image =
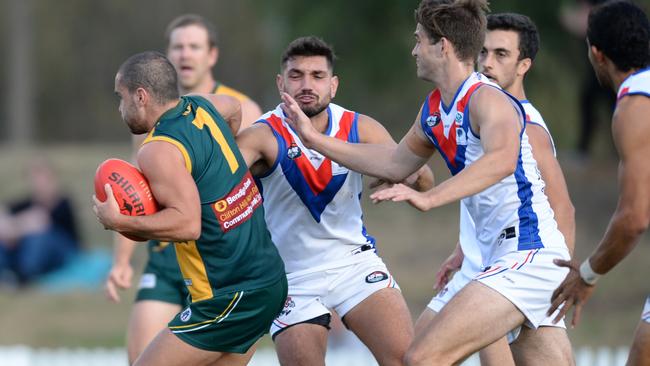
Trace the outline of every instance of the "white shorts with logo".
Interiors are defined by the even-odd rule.
[[[374,252],[368,251],[357,255],[368,257],[356,263],[314,272],[302,272],[288,274],[288,294],[285,306],[278,317],[273,322],[270,331],[272,338],[277,333],[293,325],[305,322],[323,315],[330,314],[331,308],[342,318],[354,307],[374,293],[384,288],[399,288],[383,261]]]
[[[486,271],[477,274],[472,278],[462,270],[456,273],[446,287],[433,297],[428,306],[432,310],[437,313],[466,285],[472,280],[477,278],[482,282],[502,294],[520,309],[528,319],[530,313],[539,313],[539,310],[523,310],[538,307],[532,304],[546,302],[548,303],[543,312],[543,317],[537,326],[529,319],[526,325],[530,327],[546,326],[566,328],[564,318],[556,324],[552,323],[556,313],[549,317],[545,315],[550,305],[551,294],[564,278],[566,271],[560,276],[555,268],[561,269],[551,262],[556,258],[563,258],[562,250],[541,248],[541,250],[514,252],[498,260]],[[546,273],[550,273],[560,280],[548,293],[548,285],[543,286],[541,291],[548,294],[548,298],[544,300],[543,296],[535,296],[540,289],[535,287],[534,283],[546,278]],[[525,286],[519,289],[514,288],[514,284],[499,276],[507,273],[508,278],[516,276],[518,281],[522,282]],[[508,340],[511,344],[519,334],[521,328],[516,328],[508,334]],[[518,293],[529,291],[529,295],[522,296]],[[503,266],[506,262],[511,263],[509,267]],[[488,285],[479,278],[485,278]],[[492,277],[497,277],[497,279],[487,280]],[[551,267],[547,268],[549,259]],[[511,267],[508,271],[503,269]],[[507,296],[504,292],[512,295]],[[498,282],[498,278],[503,279]],[[530,277],[530,281],[526,278]],[[498,283],[505,282],[505,284]]]
[[[644,308],[642,314],[641,318],[644,322],[649,323],[650,323],[650,296],[647,297]]]
[[[555,316],[547,317],[546,314],[551,304],[550,300],[553,292],[565,278],[568,272],[568,268],[558,266],[553,263],[554,259],[570,260],[570,256],[566,248],[540,248],[538,249],[511,252],[493,261],[487,269],[477,275],[474,279],[500,293],[516,306],[526,317],[526,326],[533,328],[537,328],[542,325],[550,325],[544,323]]]

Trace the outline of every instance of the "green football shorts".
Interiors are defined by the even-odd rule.
[[[173,245],[161,246],[149,244],[148,251],[149,258],[140,280],[138,290],[135,301],[150,300],[154,300],[178,305],[182,307],[188,304],[188,299],[189,293],[183,279],[177,260],[175,250]]]
[[[192,303],[176,316],[169,324],[169,329],[183,341],[197,348],[209,351],[245,354],[256,341],[268,332],[273,321],[282,309],[287,295],[287,279],[284,275],[280,280],[268,287],[258,289],[225,293],[209,299]]]

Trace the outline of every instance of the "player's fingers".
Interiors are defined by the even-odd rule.
[[[106,282],[105,291],[106,295],[109,300],[113,302],[117,303],[121,300],[120,299],[118,292],[112,280],[110,279]]]
[[[559,259],[559,258],[553,260],[554,264],[558,265],[556,266],[571,268],[571,269],[575,269],[571,261],[567,260]]]
[[[114,282],[119,288],[124,289],[130,287],[130,279],[123,275],[119,276],[117,276],[114,278]]]
[[[107,182],[104,186],[105,192],[108,198],[113,196],[113,193],[111,185],[108,183]]]
[[[572,321],[571,323],[572,327],[576,327],[577,326],[579,322],[581,317],[582,306],[583,305],[578,302],[577,301],[574,305],[574,311]]]
[[[556,289],[552,295],[551,300],[551,305],[547,313],[548,317],[549,316],[555,312],[558,308],[565,300],[565,295],[561,292],[563,291],[563,287],[561,286],[557,289]],[[565,306],[566,308],[566,303]]]
[[[563,306],[559,310],[557,315],[552,322],[556,323],[560,321],[561,319],[565,317],[565,316],[574,304],[573,300],[569,299],[565,301]]]

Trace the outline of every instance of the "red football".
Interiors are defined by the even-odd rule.
[[[96,172],[94,180],[95,192],[97,198],[103,202],[107,199],[104,187],[106,183],[110,184],[115,198],[120,208],[120,212],[125,215],[135,216],[148,215],[152,214],[158,211],[158,205],[152,194],[148,183],[145,177],[136,167],[125,161],[118,159],[108,159],[99,165]],[[126,234],[122,234],[128,238],[137,241],[144,241],[144,239]]]

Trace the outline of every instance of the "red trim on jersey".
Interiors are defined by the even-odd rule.
[[[457,151],[456,130],[459,126],[454,119],[449,129],[447,137],[444,133],[444,123],[441,121],[430,129],[436,138],[440,149],[446,157],[450,165],[456,168],[456,157]],[[437,115],[440,119],[440,108],[441,94],[438,88],[429,96],[429,105],[430,115]],[[464,113],[465,108],[471,96],[476,89],[484,83],[477,82],[468,89],[465,95],[461,100],[457,102],[456,114],[460,114]]]
[[[318,169],[315,169],[306,155],[302,154],[293,160],[305,179],[314,194],[317,195],[324,190],[332,179],[332,166],[331,161],[328,157],[322,162]],[[292,135],[283,123],[281,118],[273,113],[267,120],[270,124],[284,139],[288,147],[293,145],[297,145]],[[344,141],[348,140],[355,114],[354,112],[346,111],[343,114],[339,123],[339,130],[334,137]]]
[[[617,99],[619,99],[626,95],[629,92],[630,88],[631,87],[626,87],[624,88],[623,88],[617,97]]]

